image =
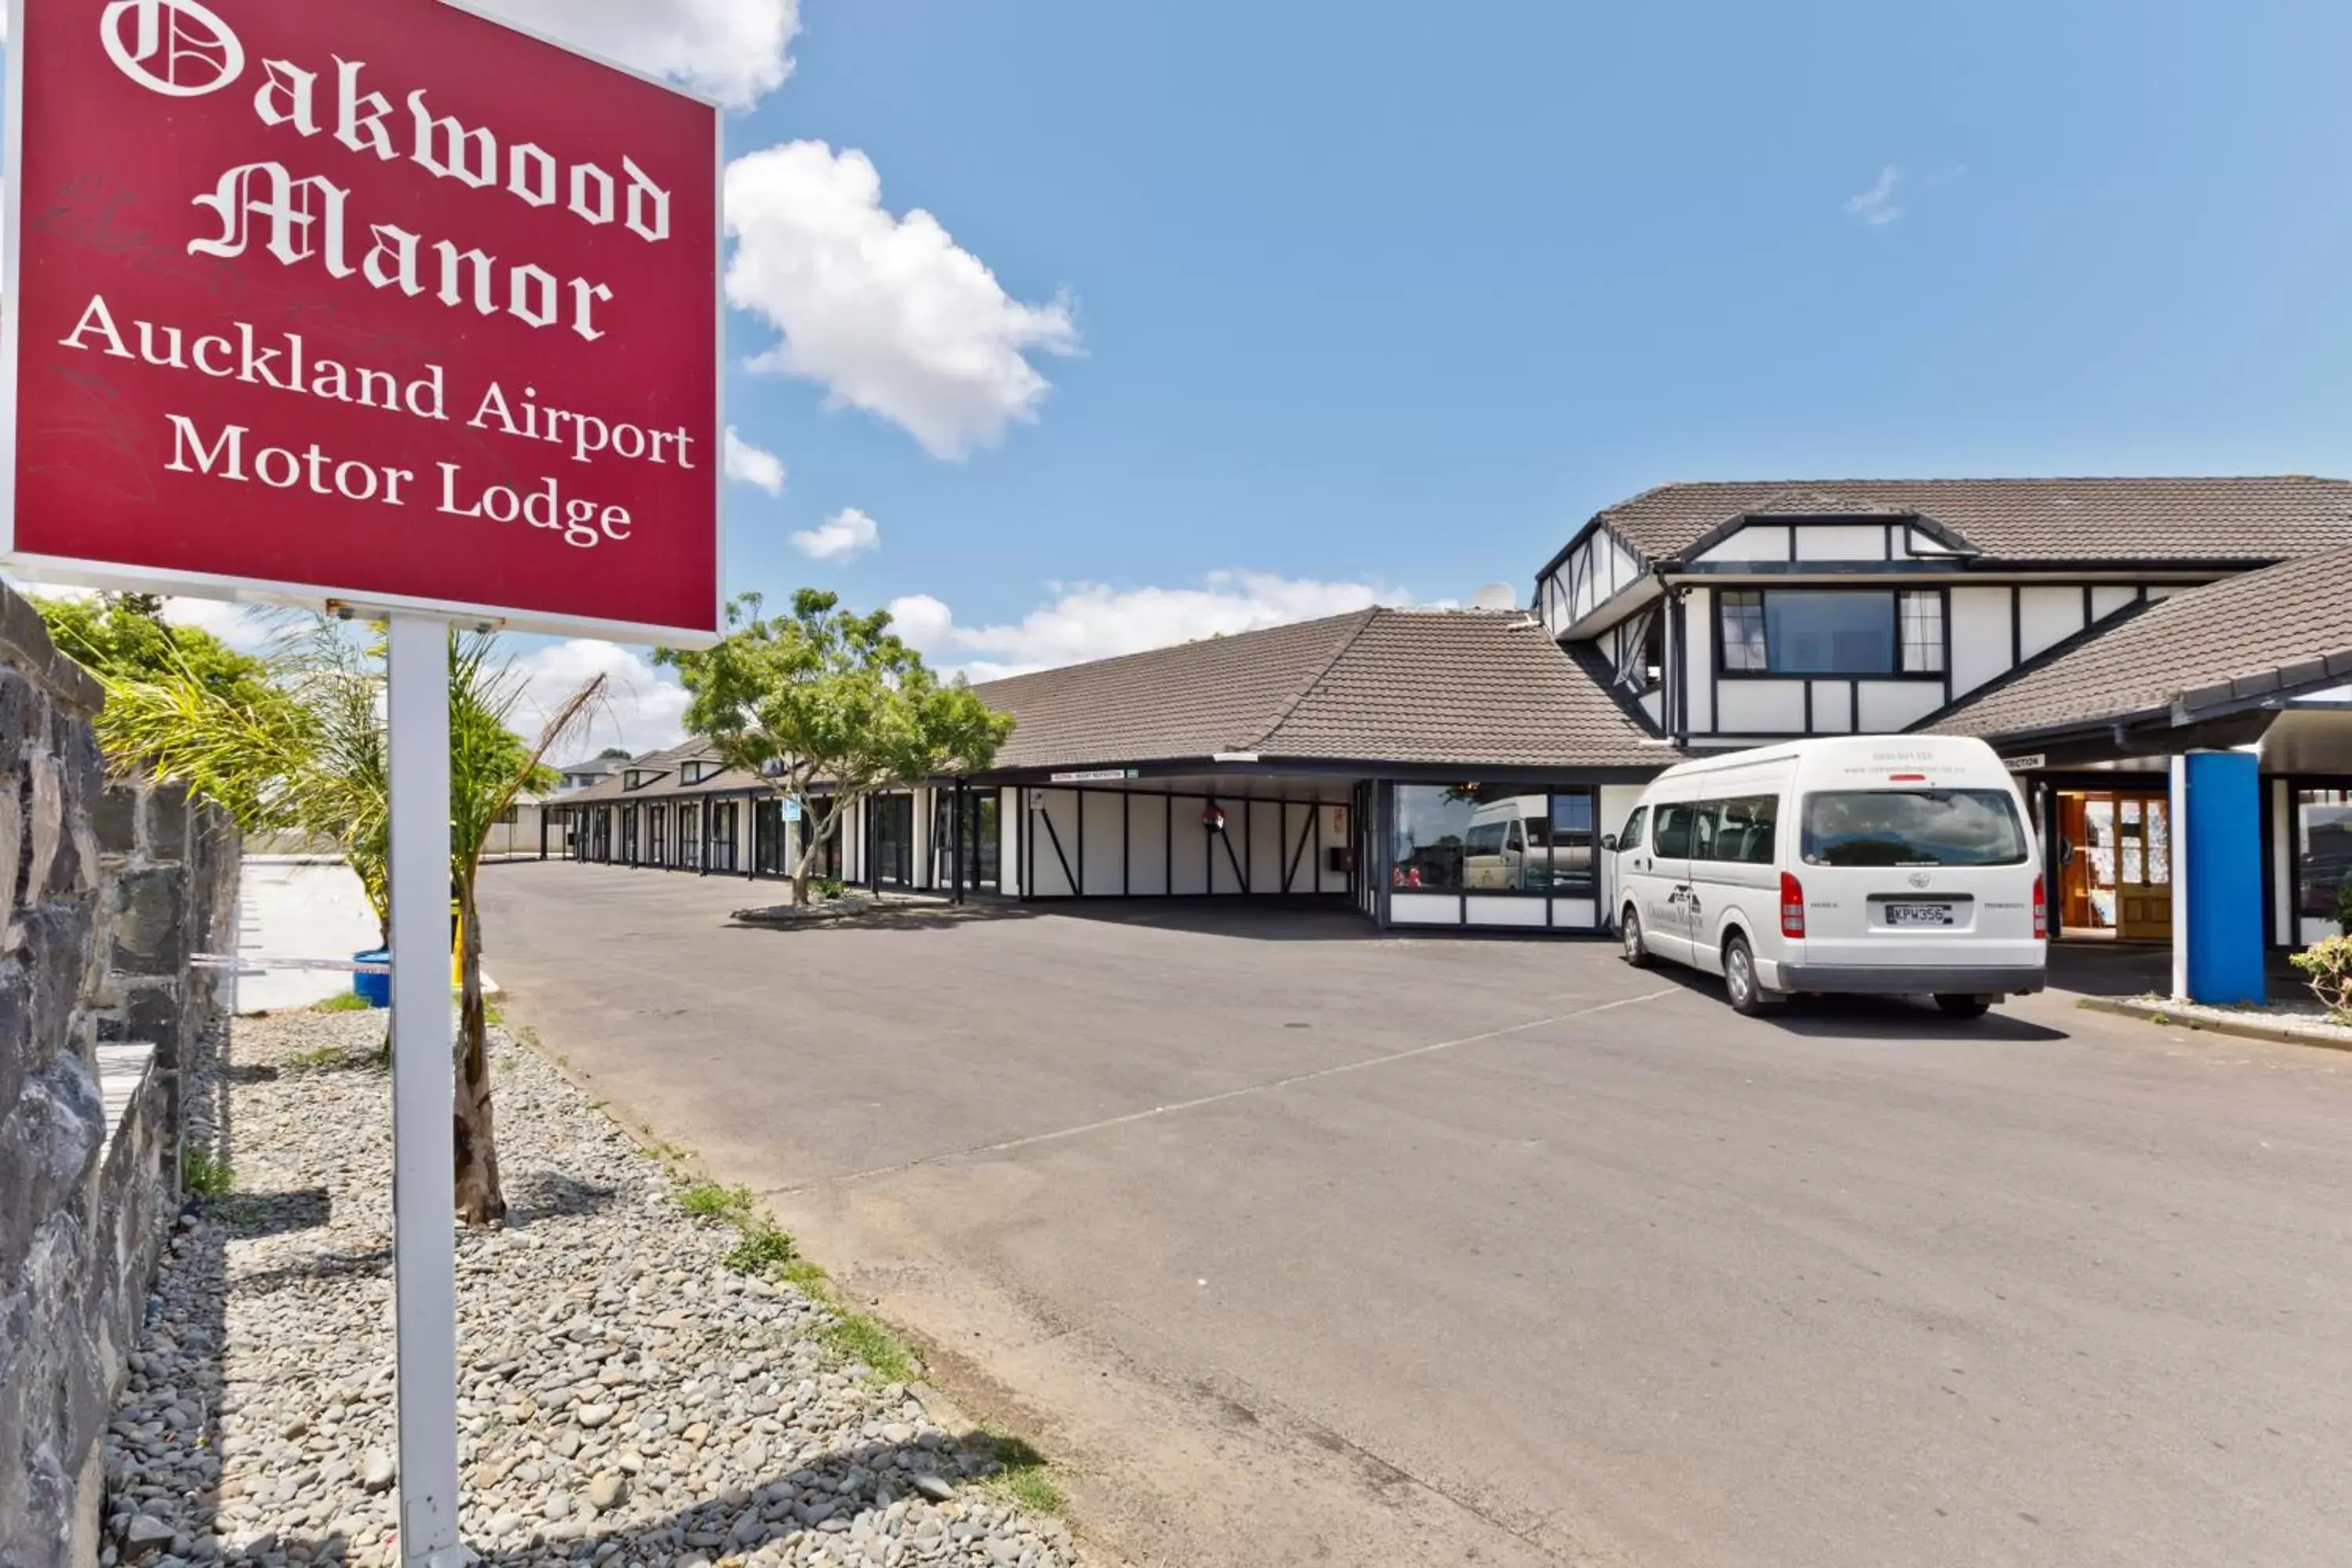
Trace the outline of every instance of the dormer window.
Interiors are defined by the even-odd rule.
[[[1855,678],[1941,674],[1944,668],[1944,605],[1937,590],[1891,592],[1801,589],[1728,590],[1718,595],[1719,669],[1729,675],[1818,676]]]
[[[688,761],[682,763],[681,783],[688,784],[698,784],[719,771],[717,763],[700,761]]]

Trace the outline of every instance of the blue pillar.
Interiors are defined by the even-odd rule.
[[[2176,887],[2176,942],[2186,943],[2186,995],[2190,1001],[2221,1005],[2263,1003],[2265,963],[2258,757],[2243,752],[2196,752],[2175,760],[2175,833],[2180,839],[2179,862],[2186,873]]]

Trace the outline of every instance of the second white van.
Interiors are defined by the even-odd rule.
[[[1618,926],[1625,959],[1637,966],[1662,958],[1722,976],[1734,1009],[1751,1014],[1787,994],[1812,993],[1929,994],[1949,1016],[1973,1019],[2003,997],[2043,989],[2047,957],[2047,907],[2039,851],[2015,780],[1984,742],[1960,737],[1867,736],[1807,740],[1692,761],[1658,775],[1619,832],[1601,841],[1614,861]]]

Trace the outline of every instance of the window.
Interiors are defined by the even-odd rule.
[[[1440,786],[1400,784],[1395,790],[1391,884],[1399,889],[1454,891],[1462,889],[1464,853],[1476,807],[1476,786]]]
[[[1940,674],[1944,667],[1944,616],[1942,595],[1937,590],[1886,592],[1840,590],[1728,590],[1718,595],[1719,663],[1725,673],[1857,677]]]
[[[1539,857],[1530,856],[1528,891],[1542,887],[1563,892],[1588,893],[1594,888],[1594,796],[1581,790],[1551,795],[1549,840]],[[1540,831],[1541,818],[1535,825]]]
[[[716,763],[700,761],[688,761],[682,763],[681,783],[688,784],[698,784],[713,775],[719,770]]]
[[[2027,859],[2025,837],[2011,795],[2002,790],[1919,789],[1824,792],[1805,797],[1801,852],[1806,864],[1850,867],[2014,865]]]
[[[1905,673],[1941,673],[1944,668],[1944,606],[1942,595],[1933,591],[1907,591],[1898,595],[1902,668]]]
[[[1686,804],[1660,806],[1656,818],[1654,854],[1663,858],[1687,858],[1692,853],[1693,808]]]
[[[1664,666],[1664,617],[1654,606],[1641,612],[1611,630],[1613,640],[1612,678],[1617,684],[1636,691],[1646,691],[1657,686]]]
[[[2297,837],[2297,910],[2300,915],[2327,920],[2335,918],[2338,891],[2352,868],[2352,792],[2342,790],[2298,790],[2295,795],[2295,826]]]
[[[1391,884],[1396,890],[1536,894],[1589,894],[1594,884],[1594,796],[1589,788],[1511,785],[1424,785],[1402,784],[1395,786]]]
[[[1642,847],[1648,807],[1641,805],[1631,814],[1619,836],[1617,848],[1622,851]]]
[[[1756,591],[1731,591],[1720,595],[1721,651],[1722,668],[1727,671],[1763,672],[1770,668],[1768,654],[1763,593]]]
[[[1769,795],[1700,803],[1695,809],[1698,824],[1693,858],[1720,862],[1768,865],[1773,863],[1778,798]]]

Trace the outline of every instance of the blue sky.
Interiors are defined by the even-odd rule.
[[[827,407],[821,387],[738,372],[729,384],[737,425],[791,467],[781,499],[736,489],[730,545],[740,586],[822,582],[865,604],[929,594],[968,626],[1015,623],[1071,582],[1178,588],[1217,568],[1447,598],[1498,576],[1517,584],[1598,506],[1664,479],[1811,475],[2346,469],[2347,113],[2332,74],[2352,30],[2340,8],[2193,5],[1477,5],[1446,15],[1396,5],[936,5],[810,3],[791,80],[730,128],[736,151],[810,137],[869,156],[889,210],[928,209],[1021,300],[1073,300],[1081,356],[1028,355],[1053,387],[999,445],[940,461],[886,420]],[[878,521],[881,547],[845,562],[809,563],[788,538],[846,506]],[[767,341],[739,315],[739,346]]]
[[[2343,7],[2200,4],[918,4],[885,0],[499,0],[502,7],[729,95],[740,310],[730,313],[730,422],[786,470],[780,489],[729,486],[731,585],[779,595],[811,582],[862,605],[894,603],[935,659],[979,673],[1101,654],[1367,602],[1461,599],[1490,579],[1517,587],[1595,509],[1667,479],[2125,472],[2348,472],[2346,286],[2352,271],[2352,205],[2342,193],[2352,118],[2336,76],[2352,41]],[[675,719],[676,697],[617,650],[534,645],[550,680],[605,665],[649,683],[625,738],[647,742]]]

